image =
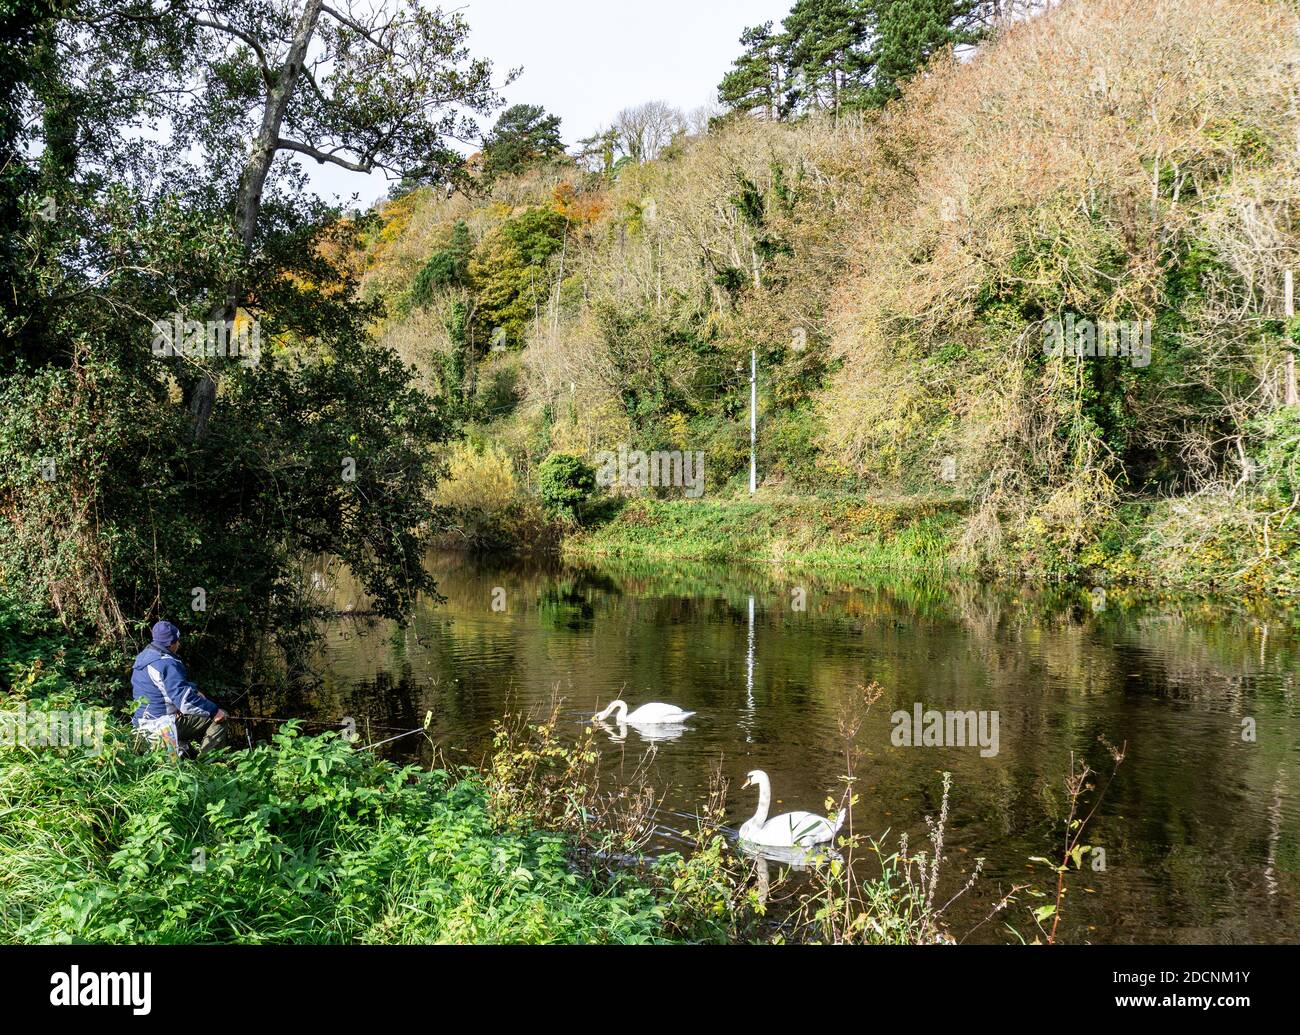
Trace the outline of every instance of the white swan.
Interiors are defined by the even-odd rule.
[[[617,712],[618,716],[616,720],[617,724],[642,725],[662,725],[680,723],[697,713],[687,712],[675,706],[659,703],[646,704],[629,713],[627,703],[617,699],[602,712],[593,717],[593,721],[600,721]]]
[[[739,836],[741,841],[756,845],[771,847],[805,847],[832,841],[845,822],[848,810],[841,809],[833,825],[826,817],[803,811],[790,812],[768,819],[771,796],[770,779],[764,771],[758,770],[748,773],[744,789],[756,784],[759,789],[759,802],[755,816],[740,827]]]

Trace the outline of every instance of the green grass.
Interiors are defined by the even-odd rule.
[[[958,559],[958,545],[966,529],[969,506],[964,500],[917,497],[760,497],[756,499],[698,500],[638,498],[626,502],[607,522],[569,534],[562,548],[570,559],[771,566],[818,573],[899,578],[955,575],[1076,582],[1195,593],[1236,601],[1294,600],[1300,563],[1300,521],[1273,518],[1267,552],[1262,535],[1264,516],[1248,529],[1238,508],[1172,501],[1124,506],[1108,523],[1098,523],[1099,540],[1074,553],[1067,552],[1068,536],[1033,519],[1008,522],[1012,530],[998,555],[984,558],[979,567]]]
[[[626,878],[599,885],[569,867],[564,837],[540,833],[506,835],[491,829],[483,789],[471,780],[395,767],[330,736],[306,738],[289,729],[272,744],[204,765],[174,764],[160,753],[136,755],[116,736],[100,758],[43,750],[8,753],[0,769],[0,937],[8,942],[293,943],[518,943],[647,942],[660,936],[660,913],[651,891]]]
[[[773,499],[708,501],[638,499],[627,503],[609,523],[571,535],[564,545],[565,552],[574,557],[769,563],[814,569],[940,573],[959,571],[952,552],[955,532],[959,531],[966,506],[960,501],[923,499],[887,501],[848,497],[832,499],[783,497]]]

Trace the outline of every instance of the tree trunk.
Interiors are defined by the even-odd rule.
[[[262,124],[241,177],[235,212],[235,224],[246,255],[255,241],[259,213],[266,180],[279,145],[280,131],[288,103],[292,96],[320,16],[324,0],[307,0],[284,63],[268,89]],[[194,439],[200,442],[206,439],[211,412],[216,398],[217,381],[211,371],[204,371],[194,391],[190,406],[194,422]],[[225,301],[214,309],[213,321],[228,322],[234,319],[244,288],[240,281],[234,280],[227,284]]]

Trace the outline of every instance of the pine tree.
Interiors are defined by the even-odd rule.
[[[936,53],[948,47],[976,42],[981,36],[979,14],[989,4],[973,0],[869,0],[876,37],[871,49],[872,83],[860,100],[868,106],[880,106],[899,95],[902,83],[913,75]]]
[[[735,112],[751,113],[775,120],[780,117],[782,84],[784,77],[780,58],[782,42],[780,35],[773,32],[773,23],[769,21],[759,26],[746,28],[739,39],[746,51],[734,62],[734,69],[725,75],[718,89],[719,101]]]
[[[746,29],[740,40],[745,49],[719,85],[719,99],[733,111],[775,118],[788,118],[818,111],[838,114],[865,107],[879,107],[900,94],[902,83],[915,74],[932,56],[948,47],[977,43],[998,6],[996,0],[796,0],[778,33],[770,23]]]
[[[782,111],[786,115],[811,111],[827,111],[837,115],[845,108],[853,106],[869,85],[872,68],[873,15],[871,0],[798,0],[783,23],[782,56],[787,70],[787,87]]]
[[[484,143],[484,173],[490,177],[519,172],[531,165],[551,159],[563,152],[563,144],[560,134],[560,117],[548,114],[540,105],[518,104],[505,111]]]

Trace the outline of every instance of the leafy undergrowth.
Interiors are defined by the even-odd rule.
[[[1198,593],[1224,593],[1239,597],[1294,598],[1300,593],[1300,522],[1294,505],[1248,506],[1228,497],[1208,495],[1130,506],[1122,515],[1128,531],[1115,542],[1104,541],[1083,558],[1118,581],[1147,582]]]
[[[0,807],[6,818],[0,837],[0,936],[7,941],[63,942],[550,943],[651,941],[659,934],[660,912],[649,889],[615,877],[599,886],[569,867],[565,837],[542,833],[504,834],[492,829],[484,789],[473,780],[397,767],[355,750],[334,735],[308,738],[288,727],[271,744],[206,765],[173,764],[159,753],[134,755],[121,737],[113,736],[100,757],[46,750],[8,752],[0,768]]]

